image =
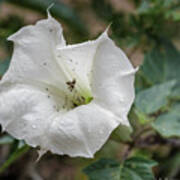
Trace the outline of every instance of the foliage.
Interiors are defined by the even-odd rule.
[[[161,114],[156,120],[157,121],[153,122],[153,126],[157,132],[158,131],[162,136],[166,137],[170,137],[175,136],[180,137],[180,116],[179,111],[180,107],[180,103],[178,103],[171,107],[171,110],[170,108],[169,112]]]
[[[9,66],[10,60],[2,60],[4,61],[0,61],[0,77],[3,76],[4,72],[5,73]]]
[[[16,4],[20,6],[22,6],[30,8],[34,10],[41,11],[39,12],[46,13],[47,6],[48,7],[50,7],[50,5],[53,5],[51,8],[52,14],[57,17],[62,19],[63,20],[67,23],[78,32],[82,34],[86,33],[86,31],[87,31],[85,26],[82,22],[79,16],[75,13],[73,9],[67,6],[63,3],[60,1],[55,3],[53,6],[54,1],[52,0],[16,0],[10,1],[12,0],[5,0],[8,2]]]
[[[172,89],[175,84],[174,80],[169,82],[163,83],[159,85],[155,85],[147,89],[143,90],[142,90],[137,94],[135,102],[135,107],[136,105],[137,109],[144,113],[149,114],[157,112],[158,110],[164,106],[166,106],[168,102],[168,95],[169,97],[172,92]],[[153,102],[152,100],[153,98]]]
[[[176,30],[179,25],[179,8],[180,2],[177,0],[173,1],[169,0],[152,0],[134,1],[135,6],[136,10],[134,13],[118,12],[114,11],[112,6],[109,1],[99,0],[93,0],[92,6],[94,7],[96,13],[107,22],[112,22],[112,26],[113,36],[117,41],[118,43],[132,47],[137,46],[148,45],[148,49],[152,47],[155,44],[159,43],[159,39],[164,38],[171,38],[178,35]]]
[[[139,157],[134,157],[130,158],[121,163],[116,162],[115,160],[107,159],[102,159],[96,162],[83,170],[88,175],[90,180],[127,180],[125,179],[132,180],[145,180],[143,179],[149,180],[153,180],[154,178],[152,172],[152,167],[157,165],[157,163],[156,162],[145,158]]]

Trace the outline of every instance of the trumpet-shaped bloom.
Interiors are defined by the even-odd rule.
[[[120,124],[129,125],[127,117],[128,112],[134,99],[134,78],[135,70],[126,56],[113,42],[108,36],[105,31],[98,39],[74,45],[67,45],[63,37],[61,25],[52,17],[48,14],[48,18],[40,21],[35,25],[28,26],[23,28],[7,39],[14,42],[14,50],[10,66],[0,83],[0,123],[3,129],[16,138],[25,140],[26,143],[33,147],[40,147],[42,152],[50,151],[57,154],[66,154],[72,156],[93,157],[94,153],[101,148],[108,138],[113,130]]]

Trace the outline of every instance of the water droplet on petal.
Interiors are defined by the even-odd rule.
[[[32,128],[35,129],[36,129],[36,125],[32,125]]]

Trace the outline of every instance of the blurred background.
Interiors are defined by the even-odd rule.
[[[116,44],[124,50],[134,66],[140,66],[139,70],[136,76],[136,99],[129,115],[129,119],[132,126],[132,131],[124,127],[120,127],[113,132],[112,136],[100,151],[96,155],[94,159],[74,158],[70,158],[67,156],[59,156],[48,153],[42,157],[39,162],[35,162],[38,156],[36,150],[30,148],[22,141],[18,141],[4,132],[0,134],[0,180],[88,180],[121,180],[120,176],[125,180],[150,180],[155,178],[173,180],[180,180],[180,83],[180,0],[60,0],[0,0],[0,79],[6,71],[9,65],[13,49],[13,44],[7,41],[7,37],[26,25],[33,24],[39,20],[47,17],[46,10],[52,3],[55,3],[51,10],[51,14],[63,25],[65,39],[67,40],[68,44],[77,43],[96,38],[111,24],[109,34]],[[122,163],[124,168],[121,172],[113,167],[119,168]],[[117,174],[119,178],[112,176],[112,173]],[[147,172],[138,171],[143,168]],[[139,166],[137,162],[142,162]],[[141,160],[145,157],[146,161]]]

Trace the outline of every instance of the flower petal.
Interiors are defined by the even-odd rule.
[[[108,36],[106,32],[100,37],[100,42],[97,49],[94,59],[93,68],[93,78],[92,82],[93,82],[92,86],[93,96],[97,103],[103,105],[101,106],[115,113],[119,117],[122,124],[128,125],[127,116],[134,99],[134,75],[136,71],[133,67],[128,59],[121,49],[116,46],[113,42]]]
[[[93,157],[94,153],[101,148],[113,130],[121,123],[128,124],[127,118],[127,114],[134,98],[134,88],[133,84],[135,71],[129,61],[120,49],[115,46],[105,33],[101,36],[97,40],[80,44],[65,47],[65,42],[62,33],[61,26],[49,15],[47,20],[40,21],[34,26],[30,26],[23,28],[8,39],[15,42],[14,53],[10,67],[0,83],[0,123],[5,130],[18,139],[24,139],[30,145],[34,147],[41,146],[41,152],[51,151],[58,154],[66,154],[73,156]],[[73,80],[72,74],[78,79],[82,80],[85,86],[88,90],[92,90],[94,100],[87,105],[82,105],[68,111],[63,111],[62,108],[66,102],[67,94],[63,91],[68,89],[66,84],[74,82],[76,86],[81,82]],[[85,87],[78,86],[80,90]],[[50,99],[49,92],[52,96]]]
[[[65,46],[63,47],[59,47],[58,50],[59,55],[65,58],[67,63],[68,67],[70,67],[72,72],[73,72],[75,77],[74,78],[78,79],[82,82],[79,83],[83,83],[86,88],[87,86],[89,90],[90,88],[90,84],[89,82],[91,78],[91,74],[92,66],[93,61],[99,41],[97,40],[93,41],[90,41],[78,44]]]
[[[4,76],[3,81],[28,83],[41,82],[49,83],[54,85],[61,82],[63,75],[60,69],[56,60],[56,54],[55,54],[57,46],[65,46],[65,42],[62,33],[62,29],[59,23],[49,15],[48,19],[39,21],[36,25],[32,25],[24,27],[16,33],[9,37],[8,40],[14,41],[14,51],[9,70]]]
[[[120,48],[115,45],[112,40],[108,37],[107,32],[105,32],[96,40],[74,45],[69,45],[65,47],[58,48],[60,54],[68,59],[69,66],[78,74],[86,86],[90,87],[92,84],[93,97],[97,103],[102,105],[105,108],[113,111],[116,115],[121,117],[121,123],[128,125],[127,115],[134,99],[134,75],[137,70],[132,65],[129,60]]]
[[[0,122],[7,132],[18,139],[24,139],[26,143],[34,147],[40,146],[43,152],[50,151],[57,154],[67,154],[74,157],[74,156],[93,157],[94,153],[101,148],[108,138],[113,129],[117,127],[119,123],[111,112],[105,110],[100,107],[93,102],[87,105],[83,105],[76,108],[66,113],[60,113],[55,111],[54,108],[55,103],[52,99],[48,99],[46,93],[33,88],[29,86],[17,85],[12,87],[8,85],[1,88],[0,93],[1,93],[0,100],[0,113],[1,115]]]
[[[111,112],[105,110],[93,102],[89,104],[80,106],[65,114],[64,116],[56,118],[51,126],[49,136],[50,134],[50,148],[52,152],[59,154],[67,154],[73,157],[78,156],[86,157],[88,158],[92,158],[95,152],[99,150],[106,141],[110,135],[113,130],[119,125],[119,123]]]
[[[50,124],[54,118],[58,114],[53,107],[56,105],[53,99],[48,98],[46,93],[30,86],[24,85],[20,85],[16,84],[16,85],[3,84],[0,88],[0,124],[2,125],[3,129],[18,139],[23,139],[30,145],[34,147],[38,146],[44,146],[48,144],[48,139],[46,136]]]

